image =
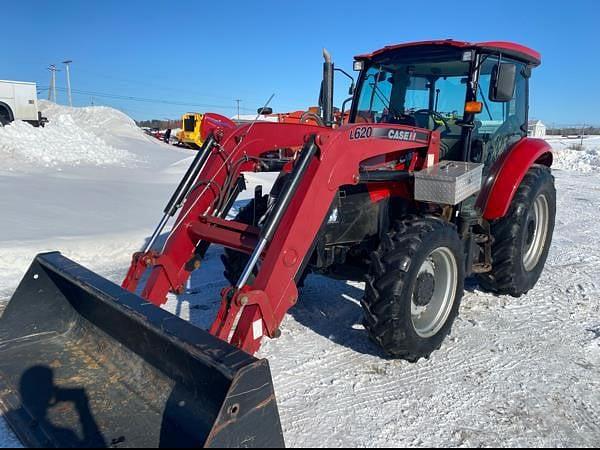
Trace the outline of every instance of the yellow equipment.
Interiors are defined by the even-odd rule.
[[[194,149],[198,149],[202,146],[203,142],[201,134],[201,126],[203,118],[203,114],[197,113],[186,113],[182,118],[182,129],[177,133],[177,137],[179,144]]]

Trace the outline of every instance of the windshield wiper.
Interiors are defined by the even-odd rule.
[[[401,115],[391,104],[391,99],[388,99],[385,94],[379,87],[377,82],[375,82],[370,84],[370,86],[373,90],[373,94],[370,108],[369,113],[373,113],[373,98],[376,94],[377,97],[388,110],[393,114],[397,116]]]

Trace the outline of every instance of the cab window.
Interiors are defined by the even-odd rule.
[[[498,57],[489,55],[482,65],[480,72],[478,95],[478,100],[484,104],[483,111],[477,117],[475,131],[473,137],[474,159],[485,163],[488,168],[499,159],[498,158],[514,144],[527,135],[527,97],[528,79],[526,75],[526,65],[513,61],[507,61],[504,57],[503,62],[509,62],[517,64],[517,75],[515,92],[512,100],[508,102],[494,102],[490,100],[489,95],[493,69],[498,63]]]

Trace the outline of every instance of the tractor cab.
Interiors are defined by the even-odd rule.
[[[514,44],[500,42],[476,44],[447,40],[413,43],[387,47],[372,53],[355,57],[354,69],[361,72],[350,113],[350,123],[400,124],[439,132],[441,139],[440,158],[458,161],[482,162],[488,169],[509,146],[527,135],[528,84],[531,68],[540,64],[540,55],[531,49]]]

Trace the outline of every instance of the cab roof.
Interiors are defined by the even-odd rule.
[[[370,60],[389,52],[418,47],[447,47],[468,50],[472,49],[492,52],[496,53],[500,52],[505,55],[525,62],[532,65],[537,66],[541,64],[541,54],[535,50],[519,44],[501,41],[493,41],[489,42],[473,43],[449,39],[443,40],[423,41],[391,45],[370,53],[356,56],[355,60]]]

